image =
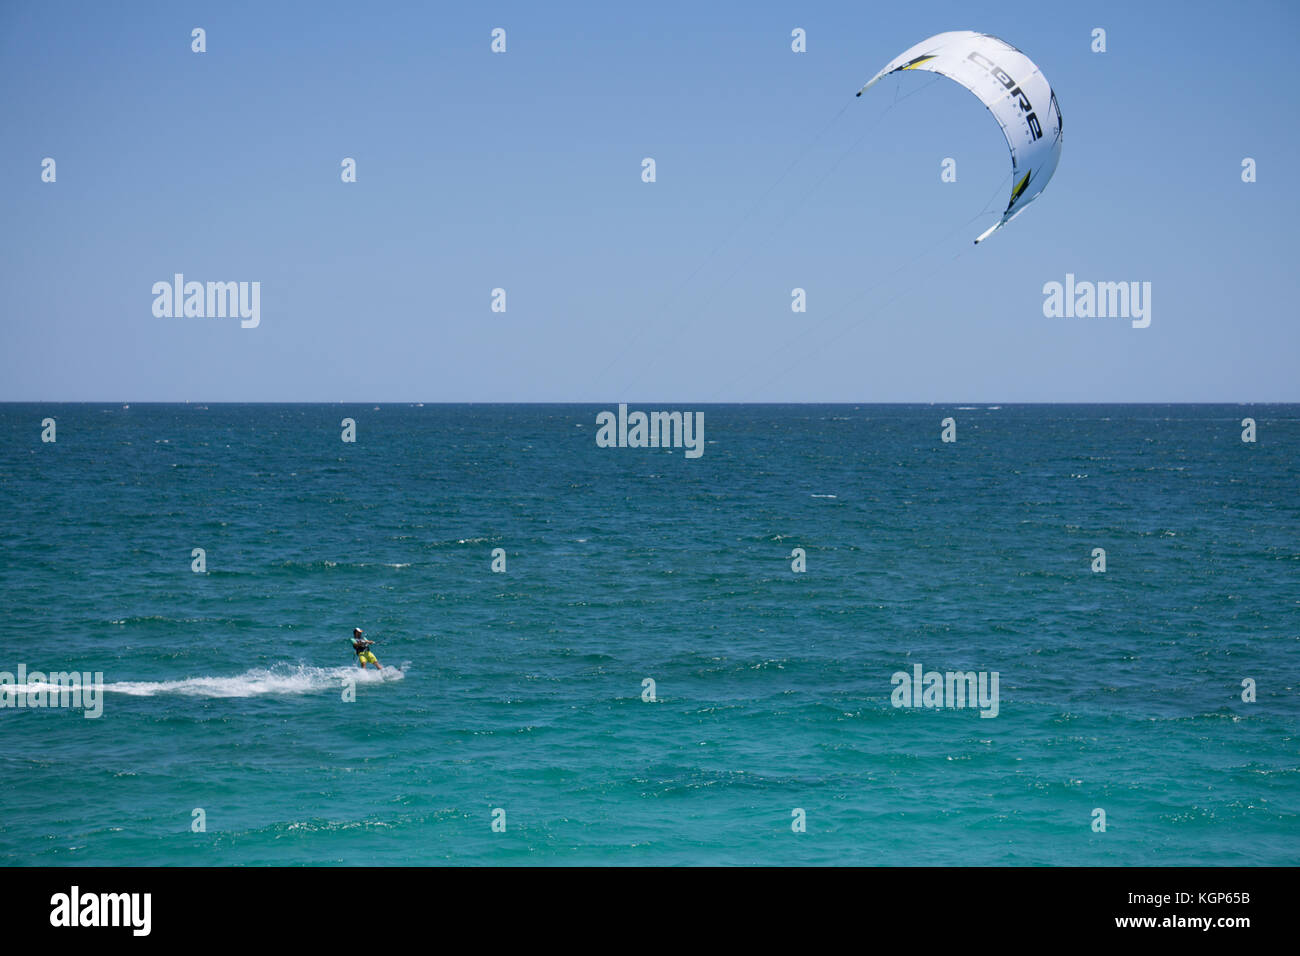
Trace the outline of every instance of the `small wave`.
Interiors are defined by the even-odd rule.
[[[389,828],[394,824],[382,821],[356,821],[342,822],[310,820],[311,821],[292,822],[286,825],[280,825],[287,831],[303,830],[310,832],[336,832],[356,829]]]
[[[835,499],[839,496],[831,494],[812,494],[809,496],[813,498],[830,499]]]
[[[198,677],[167,681],[119,681],[96,685],[104,692],[122,693],[131,696],[154,696],[166,694],[213,698],[242,698],[269,695],[300,694],[338,688],[346,679],[353,679],[359,684],[380,684],[404,679],[405,675],[401,668],[390,666],[381,671],[365,670],[352,666],[325,668],[299,665],[252,669],[238,675],[226,677]],[[65,689],[56,684],[30,681],[22,685],[0,684],[0,694],[24,694],[58,692]]]

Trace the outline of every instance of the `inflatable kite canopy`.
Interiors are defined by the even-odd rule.
[[[1010,149],[1013,173],[1010,200],[999,222],[976,239],[977,244],[1012,219],[1041,194],[1057,168],[1062,146],[1062,120],[1057,98],[1039,68],[1017,48],[993,36],[969,31],[944,32],[918,43],[895,58],[858,91],[858,96],[886,75],[907,70],[923,70],[946,76],[973,92],[999,122]]]

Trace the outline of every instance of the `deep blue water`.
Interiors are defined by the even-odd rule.
[[[1300,406],[705,406],[705,452],[596,447],[596,406],[74,405],[0,405],[0,580],[9,634],[0,671],[103,671],[102,717],[71,708],[0,707],[0,861],[11,864],[1179,864],[1295,864],[1300,857],[1300,458]],[[999,673],[998,716],[970,708],[894,708],[891,675],[920,663],[925,670]],[[363,626],[386,670],[359,680],[354,703],[343,700],[352,626]],[[940,420],[956,417],[958,441],[940,442]],[[1258,420],[1259,442],[1240,440],[1245,416]],[[357,420],[357,442],[340,441],[342,418]],[[56,419],[57,442],[41,442],[43,418]],[[1106,549],[1106,572],[1091,571],[1093,548]],[[807,572],[792,572],[792,549],[805,549]],[[206,573],[191,570],[193,548],[206,550]],[[506,572],[491,571],[494,548],[505,549]],[[794,809],[806,812],[806,833],[791,831]],[[1244,679],[1256,681],[1257,701],[1242,701]],[[492,832],[493,809],[505,810],[505,832]],[[654,679],[657,701],[642,700],[643,679]]]

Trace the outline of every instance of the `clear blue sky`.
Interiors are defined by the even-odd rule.
[[[686,404],[709,401],[1297,401],[1298,316],[1296,3],[831,3],[469,4],[43,3],[8,0],[0,6],[0,294],[0,400],[245,401],[576,401]],[[1016,45],[1039,64],[1060,98],[1066,143],[1057,177],[1019,219],[977,248],[970,242],[1007,202],[1009,157],[998,126],[965,89],[925,73],[888,78],[856,101],[853,92],[896,54],[929,35],[954,28],[990,32]],[[260,281],[261,327],[242,330],[236,320],[154,318],[151,286],[179,271],[189,279]],[[1152,282],[1152,326],[1138,330],[1122,319],[1045,319],[1042,286],[1069,273],[1088,280]],[[791,288],[807,289],[808,313],[790,312]],[[357,159],[358,183],[340,183],[342,158]],[[190,53],[192,27],[206,28],[208,52]],[[940,183],[942,158],[957,159],[958,182]],[[492,28],[507,30],[508,53],[489,51]],[[489,311],[492,288],[506,288],[508,312]],[[806,29],[808,53],[790,52],[792,28]],[[1108,52],[1090,52],[1092,28],[1106,28]],[[57,183],[39,181],[45,156],[57,160]],[[1259,182],[1243,184],[1240,162],[1256,159]],[[657,160],[657,183],[640,181],[645,156]]]

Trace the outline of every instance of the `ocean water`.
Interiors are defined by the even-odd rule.
[[[103,672],[102,714],[15,705],[40,688],[6,688],[0,713],[0,861],[8,865],[511,864],[883,864],[1274,865],[1300,862],[1300,406],[705,406],[705,452],[596,447],[596,405],[0,405],[0,578],[8,635],[0,670]],[[998,673],[998,716],[970,707],[893,707],[894,673],[926,670]],[[347,638],[363,626],[386,670],[358,675]],[[940,420],[956,417],[957,442],[940,442]],[[1240,440],[1245,416],[1258,420],[1259,442]],[[357,442],[340,441],[342,418],[357,420]],[[56,418],[57,442],[41,442],[43,418]],[[1093,548],[1106,549],[1106,572],[1091,571]],[[793,549],[805,551],[807,572],[792,571]],[[205,549],[206,572],[192,571],[194,548]],[[495,548],[506,552],[506,572],[491,571]]]

